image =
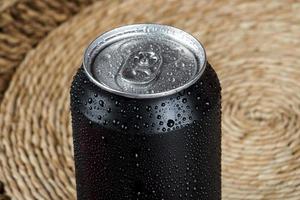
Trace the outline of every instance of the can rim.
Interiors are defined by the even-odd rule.
[[[131,98],[140,99],[157,98],[166,96],[177,93],[189,87],[195,83],[199,79],[203,73],[206,67],[207,61],[206,52],[204,47],[202,43],[196,38],[192,35],[178,28],[172,26],[160,24],[147,23],[143,24],[136,24],[121,26],[113,29],[97,36],[94,40],[89,43],[88,47],[84,50],[83,67],[85,72],[90,80],[99,87],[104,90],[115,94]],[[161,29],[167,29],[175,33],[182,34],[187,38],[194,42],[197,46],[202,52],[202,56],[198,55],[195,55],[197,59],[197,64],[200,64],[199,69],[192,79],[184,84],[176,88],[161,92],[155,93],[147,93],[143,94],[137,93],[129,93],[122,91],[117,90],[110,87],[102,83],[94,78],[91,69],[91,63],[93,59],[91,56],[96,47],[98,51],[102,49],[106,46],[109,39],[113,38],[119,33],[125,32],[129,30],[141,29],[146,27]],[[202,62],[200,63],[200,59]]]

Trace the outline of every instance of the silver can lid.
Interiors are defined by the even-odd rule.
[[[96,38],[87,48],[84,55],[83,66],[90,80],[103,89],[112,93],[132,98],[152,98],[164,96],[176,93],[188,87],[197,81],[205,69],[206,63],[206,58],[205,49],[199,41],[189,34],[179,29],[167,25],[151,24],[139,24],[135,25],[130,25],[117,28],[103,34]]]

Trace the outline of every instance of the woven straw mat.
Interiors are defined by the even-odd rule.
[[[125,24],[152,22],[172,25],[191,33],[201,41],[206,48],[209,60],[219,75],[223,90],[222,115],[222,184],[223,200],[254,200],[258,199],[275,200],[300,200],[300,194],[300,1],[253,1],[233,0],[215,1],[199,0],[173,1],[106,0],[84,3],[84,1],[34,1],[36,2],[16,0],[12,3],[7,3],[0,6],[1,13],[0,27],[0,84],[3,96],[0,107],[0,181],[4,182],[7,194],[16,200],[32,199],[75,200],[75,184],[69,104],[69,87],[74,74],[81,63],[84,49],[90,41],[103,32]]]

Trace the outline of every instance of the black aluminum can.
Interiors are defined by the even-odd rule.
[[[150,24],[141,24],[122,27],[106,33],[98,38],[87,48],[83,65],[78,71],[74,78],[71,89],[71,106],[77,193],[78,200],[175,200],[181,199],[196,200],[221,200],[221,88],[216,74],[206,60],[204,48],[194,38],[186,33],[175,28],[167,26]],[[183,39],[189,46],[180,47]],[[108,65],[112,65],[107,69],[101,69]],[[185,70],[192,72],[185,75]],[[159,38],[155,37],[159,31]],[[168,37],[169,33],[175,37]],[[192,42],[199,45],[193,46]],[[188,69],[183,67],[189,65]],[[113,63],[109,63],[110,58]],[[179,65],[180,69],[175,68]]]

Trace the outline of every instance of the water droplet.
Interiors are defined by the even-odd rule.
[[[142,124],[144,125],[144,127],[148,128],[149,126],[149,124],[147,123]]]
[[[169,127],[173,127],[175,122],[173,120],[169,119],[167,123],[168,128]]]
[[[171,82],[175,82],[176,80],[173,76],[170,80]]]
[[[146,110],[149,111],[151,111],[152,107],[151,109],[151,106],[146,106]]]
[[[184,97],[182,100],[183,103],[186,103],[187,101],[186,97],[185,99]]]
[[[99,104],[102,108],[104,106],[104,102],[105,101],[101,100],[100,99]]]
[[[134,125],[135,130],[136,129],[140,129],[139,125],[135,124]]]
[[[118,106],[120,105],[120,102],[119,101],[115,101],[115,105]]]

